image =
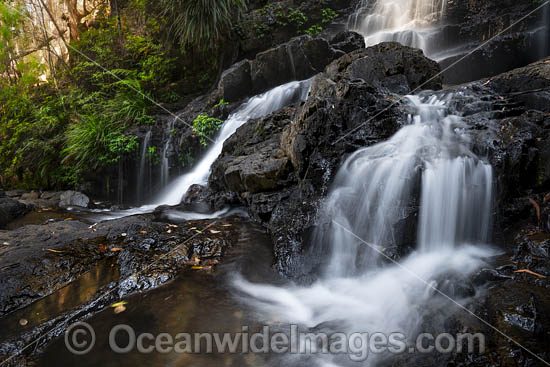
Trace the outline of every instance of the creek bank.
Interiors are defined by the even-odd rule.
[[[108,305],[130,294],[154,289],[174,278],[182,270],[192,268],[201,272],[213,272],[227,250],[235,243],[243,219],[234,216],[216,220],[199,220],[176,224],[157,220],[153,214],[135,216],[94,224],[71,220],[49,223],[42,225],[28,225],[12,231],[0,231],[0,241],[2,248],[0,255],[1,280],[0,285],[0,323],[16,324],[11,318],[25,314],[26,310],[32,310],[37,302],[43,302],[88,274],[105,261],[110,261],[117,270],[116,279],[96,289],[86,298],[82,295],[74,295],[83,298],[77,307],[63,308],[72,299],[60,300],[58,314],[47,314],[38,322],[17,326],[15,332],[0,344],[0,355],[9,356],[45,331],[58,327],[60,328],[40,342],[40,347],[64,331],[63,324],[67,321],[85,318],[101,310]]]

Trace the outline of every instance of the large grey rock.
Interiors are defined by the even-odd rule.
[[[243,60],[233,65],[222,74],[213,98],[209,98],[212,102],[222,98],[231,102],[236,102],[243,98],[252,96],[266,91],[282,84],[295,80],[304,80],[322,71],[330,62],[346,53],[365,46],[363,37],[354,32],[341,32],[332,39],[331,44],[325,39],[321,37],[313,38],[307,35],[296,37],[285,43],[260,53],[252,60]]]
[[[237,101],[251,94],[252,87],[252,82],[250,72],[250,61],[245,59],[233,65],[222,73],[218,86],[217,95],[227,101]]]
[[[336,55],[334,51],[326,40],[321,38],[314,38],[307,36],[297,37],[286,43],[258,54],[251,67],[251,75],[255,93],[259,93],[293,80],[301,80],[306,79],[322,71],[327,64],[334,59]]]
[[[86,195],[80,192],[74,191],[66,191],[61,194],[60,198],[59,207],[64,208],[75,206],[87,208],[89,206],[90,200]]]

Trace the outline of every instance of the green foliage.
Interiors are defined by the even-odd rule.
[[[334,19],[338,17],[338,15],[335,11],[330,8],[325,8],[323,9],[322,10],[322,23],[327,23]]]
[[[223,106],[223,105],[227,105],[230,103],[226,101],[222,98],[217,104],[213,106],[213,108],[217,108]]]
[[[239,16],[241,12],[246,6],[246,0],[159,0],[157,5],[161,13],[168,21],[170,32],[179,39],[181,45],[185,47],[191,47],[201,49],[206,49],[214,47],[221,40],[226,38],[232,27],[232,23],[234,19],[234,15]]]
[[[71,163],[73,166],[77,175],[85,171],[93,170],[106,165],[118,162],[122,155],[133,151],[138,147],[137,136],[124,134],[125,126],[117,124],[116,121],[100,115],[82,115],[78,121],[70,126],[67,133],[67,143],[64,152],[66,155],[61,163]]]
[[[150,148],[149,146],[147,153],[147,157],[152,164],[154,165],[158,165],[160,162],[160,158],[156,146],[151,146]]]
[[[300,10],[298,9],[292,9],[288,15],[287,19],[289,23],[295,25],[296,29],[301,29],[301,28],[308,20],[307,16]]]
[[[193,133],[199,137],[200,145],[207,146],[210,139],[213,134],[220,128],[223,123],[223,121],[217,118],[210,117],[206,114],[199,114],[193,122],[192,129]]]
[[[305,33],[313,37],[315,37],[320,34],[323,30],[322,26],[316,24],[314,25],[313,25],[306,30],[305,29]]]

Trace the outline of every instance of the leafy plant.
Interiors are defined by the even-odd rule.
[[[295,25],[297,29],[300,29],[308,20],[307,16],[300,10],[298,9],[295,9],[291,10],[287,17],[289,22],[290,23]]]
[[[335,11],[330,8],[325,8],[323,9],[322,10],[322,23],[327,23],[334,19],[338,17],[338,15]]]
[[[210,117],[206,114],[199,114],[193,122],[192,129],[193,133],[199,137],[199,141],[201,145],[206,146],[208,145],[208,141],[210,140],[212,135],[223,125],[223,121],[217,118]]]
[[[159,0],[157,5],[160,10],[161,15],[168,19],[171,25],[169,29],[172,34],[179,39],[181,45],[204,49],[211,47],[216,44],[222,39],[226,38],[231,29],[234,16],[238,17],[246,5],[247,0]]]
[[[323,30],[322,26],[316,24],[314,25],[313,25],[306,30],[305,33],[313,37],[315,37],[320,34]]]

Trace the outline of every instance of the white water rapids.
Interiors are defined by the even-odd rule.
[[[350,334],[355,332],[382,333],[400,332],[411,338],[430,309],[444,303],[441,297],[435,297],[433,287],[440,287],[458,274],[461,280],[483,265],[483,258],[491,252],[481,245],[487,241],[490,232],[492,193],[492,168],[471,152],[464,124],[458,116],[448,115],[447,98],[409,96],[410,103],[417,113],[409,118],[410,122],[387,141],[357,151],[347,159],[337,174],[331,191],[320,214],[318,230],[313,237],[314,255],[329,258],[319,279],[309,286],[288,285],[278,286],[252,283],[238,276],[233,283],[244,294],[243,301],[254,305],[262,321],[280,324],[297,324],[310,328],[333,323],[337,325],[336,331]],[[407,216],[407,209],[414,206],[420,196],[417,250],[398,264],[382,261],[387,247],[394,247],[405,234],[397,230],[397,224]],[[328,354],[315,354],[316,365],[327,366],[347,365],[340,357]],[[305,356],[288,356],[290,364]],[[363,364],[374,363],[374,356]]]

